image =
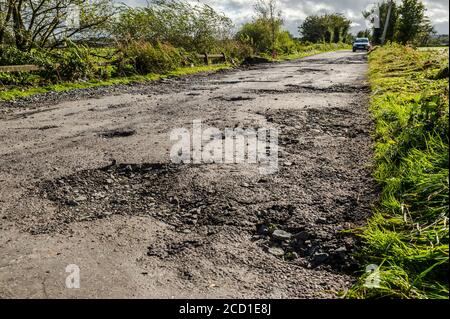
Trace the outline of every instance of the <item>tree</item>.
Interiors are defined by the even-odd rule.
[[[0,6],[0,43],[4,42],[7,35],[11,38],[12,44],[22,51],[30,51],[33,47],[55,46],[61,43],[66,39],[79,39],[86,35],[92,35],[93,32],[100,30],[116,11],[112,0],[3,0]],[[68,18],[75,13],[79,19],[79,24],[73,25],[67,25]]]
[[[367,38],[372,39],[372,34],[370,33],[372,33],[370,29],[365,29],[367,30],[359,31],[356,36],[358,38]]]
[[[252,46],[257,51],[261,53],[271,54],[273,58],[277,55],[278,51],[285,53],[290,52],[295,45],[292,35],[287,31],[282,29],[283,24],[282,13],[276,0],[258,0],[254,6],[256,14],[251,22],[244,24],[241,29],[237,32],[235,37],[239,41]]]
[[[282,18],[281,19],[282,14],[281,10],[278,8],[278,4],[277,0],[258,0],[254,7],[257,15],[257,19],[262,23],[268,24],[270,30],[270,34],[272,54],[274,57],[276,54],[276,47],[277,35],[283,23]]]
[[[396,37],[397,41],[403,44],[410,43],[420,43],[426,35],[427,37],[432,31],[433,33],[433,28],[430,22],[425,15],[426,8],[423,3],[419,0],[403,0],[402,4],[399,9],[400,16],[398,22]]]
[[[159,42],[167,42],[177,47],[183,48],[189,51],[205,52],[209,52],[216,46],[218,42],[231,38],[231,31],[233,27],[232,21],[224,15],[216,12],[214,9],[207,5],[197,4],[192,4],[182,1],[158,0],[153,0],[144,8],[130,8],[121,13],[116,23],[112,26],[111,31],[119,42],[127,42],[131,40],[147,41],[155,44]]]
[[[267,52],[273,50],[271,33],[270,26],[263,20],[258,19],[251,22],[249,22],[243,25],[236,35],[236,39],[240,41],[248,44],[255,48],[259,52]]]
[[[303,39],[301,40],[315,43],[320,42],[325,42],[325,34],[327,31],[327,27],[324,23],[323,19],[319,16],[316,15],[312,16],[308,16],[303,23],[299,28],[299,31]]]
[[[348,33],[352,22],[340,14],[325,14],[320,16],[315,15],[311,16],[308,16],[299,28],[299,32],[301,33],[303,41],[307,41],[315,43],[321,42],[332,43],[337,43],[347,41],[348,37]]]
[[[290,53],[295,51],[296,42],[288,31],[282,29],[281,25],[277,25],[275,31],[276,36],[275,41],[276,45],[274,49],[273,45],[274,41],[273,41],[271,25],[264,20],[258,19],[243,25],[236,35],[236,40],[249,45],[255,49],[258,53],[275,54],[280,52],[285,53]]]
[[[432,39],[437,33],[437,32],[432,24],[428,18],[425,18],[422,23],[420,27],[420,30],[413,42],[415,45],[422,46],[429,46],[429,44]]]
[[[8,28],[9,23],[11,19],[13,6],[12,4],[13,0],[1,0],[0,3],[0,45],[5,43],[7,36],[9,39],[10,35],[10,31]]]
[[[426,10],[424,4],[419,0],[403,0],[401,4],[397,5],[394,0],[392,3],[392,8],[390,20],[387,31],[386,41],[395,41],[403,44],[410,43],[419,45],[426,44],[435,32],[431,23],[425,15]],[[379,6],[380,28],[374,28],[372,38],[373,43],[380,44],[382,35],[386,21],[390,1],[384,0]],[[363,12],[363,16],[367,19],[372,18],[374,10]]]
[[[332,31],[332,33],[331,42],[336,43],[344,42],[346,40],[348,32],[349,32],[351,24],[351,21],[344,17],[343,15],[339,14],[330,14],[332,15],[328,15],[328,21],[329,27]]]

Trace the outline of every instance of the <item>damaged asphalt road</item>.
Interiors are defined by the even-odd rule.
[[[368,110],[367,63],[365,54],[339,51],[288,62],[254,66],[207,75],[198,75],[152,83],[91,89],[37,96],[0,106],[0,297],[52,298],[79,297],[114,298],[330,298],[353,285],[356,266],[351,254],[355,247],[355,239],[343,231],[362,225],[369,215],[376,194],[370,168],[372,127]],[[271,125],[279,129],[279,172],[271,175],[260,175],[257,167],[250,165],[175,165],[170,163],[170,132],[176,128],[190,128],[195,119],[202,119],[203,125],[220,128],[259,128]],[[66,289],[66,269],[71,263],[80,267],[80,289]]]

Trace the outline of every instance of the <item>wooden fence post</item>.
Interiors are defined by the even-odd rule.
[[[39,71],[43,69],[42,67],[35,65],[14,65],[10,66],[0,66],[0,72],[10,73],[17,72],[24,72]]]

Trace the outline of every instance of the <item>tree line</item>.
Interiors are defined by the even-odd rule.
[[[303,23],[299,28],[299,31],[302,36],[302,40],[316,43],[321,42],[331,43],[348,42],[352,42],[352,35],[349,33],[351,25],[351,21],[343,16],[342,14],[325,14],[320,16],[316,15],[307,17]]]
[[[363,37],[370,37],[375,44],[380,44],[387,20],[389,8],[391,5],[391,12],[386,34],[386,41],[395,42],[403,44],[411,44],[419,46],[425,46],[429,43],[436,32],[430,20],[426,15],[426,8],[422,1],[418,0],[402,0],[399,4],[394,1],[385,0],[378,5],[379,17],[379,28],[373,28],[369,30],[360,31],[356,36]],[[362,13],[365,18],[373,22],[375,9],[373,9]]]
[[[255,17],[236,31],[231,19],[207,5],[178,0],[150,0],[146,8],[132,8],[118,4],[111,0],[0,0],[0,44],[13,46],[22,51],[29,51],[35,48],[52,48],[60,46],[68,39],[75,41],[98,39],[118,43],[124,43],[132,41],[164,42],[189,51],[208,51],[224,41],[237,41],[250,46],[259,52],[287,52],[295,46],[294,38],[288,31],[283,29],[282,13],[276,0],[257,0],[254,6]],[[338,14],[332,14],[321,17],[309,17],[301,27],[304,41],[334,43],[349,41],[350,21]],[[76,9],[78,24],[70,25],[67,21]]]

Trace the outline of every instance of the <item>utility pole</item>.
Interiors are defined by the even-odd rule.
[[[384,26],[383,34],[381,40],[381,45],[384,45],[386,40],[387,32],[391,17],[393,5],[393,0],[390,0],[389,7],[388,6],[388,11],[386,19]]]

